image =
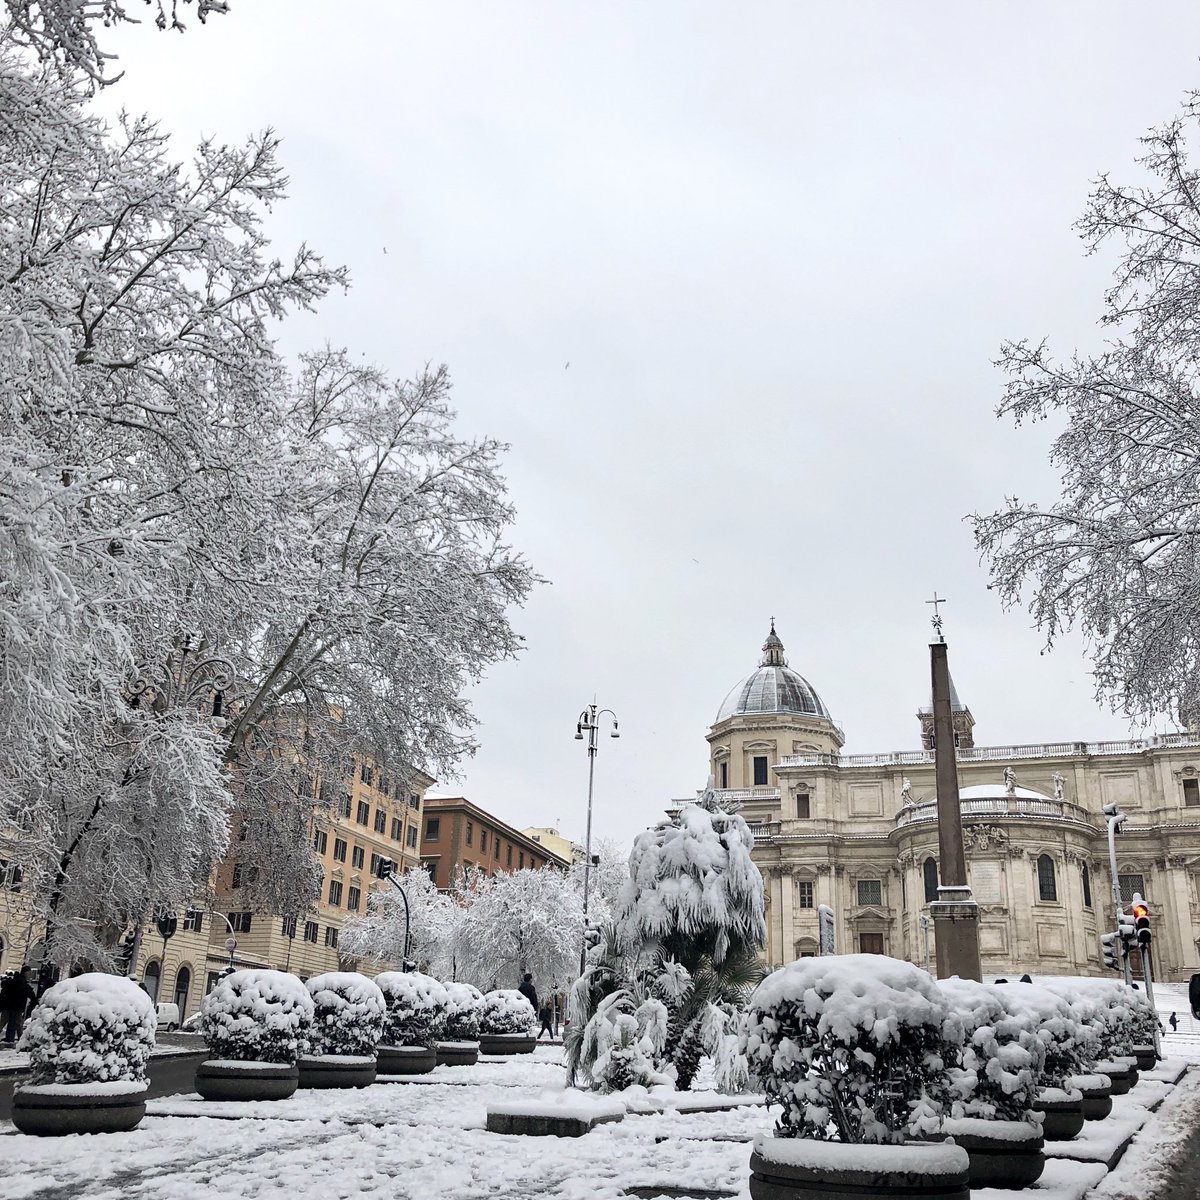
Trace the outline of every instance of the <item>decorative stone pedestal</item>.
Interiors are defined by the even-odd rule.
[[[113,1133],[134,1130],[145,1114],[147,1084],[53,1084],[18,1087],[13,1094],[11,1117],[14,1124],[20,1132],[37,1136],[59,1136],[77,1133]]]
[[[207,1101],[269,1101],[285,1099],[293,1095],[299,1085],[299,1073],[296,1065],[250,1061],[208,1060],[198,1065],[195,1078],[196,1091]]]
[[[511,1034],[497,1035],[481,1034],[479,1040],[480,1053],[486,1055],[508,1055],[532,1053],[537,1041],[532,1036]]]
[[[377,1051],[377,1079],[387,1081],[389,1077],[420,1075],[432,1071],[437,1064],[437,1052],[433,1047],[419,1046],[378,1046]]]
[[[480,1043],[475,1041],[457,1042],[437,1042],[436,1051],[438,1065],[455,1066],[472,1066],[478,1062],[480,1050]]]
[[[370,1086],[376,1079],[377,1063],[374,1057],[330,1055],[304,1056],[298,1061],[299,1087],[313,1089],[356,1088]]]

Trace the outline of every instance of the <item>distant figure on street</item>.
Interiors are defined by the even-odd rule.
[[[1173,1033],[1177,1031],[1178,1023],[1176,1012],[1172,1012],[1168,1020]]]
[[[553,1041],[555,1035],[552,1025],[553,1017],[553,1011],[550,1003],[543,1003],[538,1014],[541,1023],[541,1027],[537,1036],[538,1041],[543,1033],[547,1034]]]
[[[522,983],[518,986],[518,991],[528,999],[533,1008],[535,1014],[540,1011],[540,1007],[536,990],[533,984],[531,973],[526,973]]]
[[[25,1019],[37,997],[29,978],[31,968],[26,965],[21,968],[19,972],[9,972],[0,983],[0,1022],[5,1025],[4,1044],[8,1047],[14,1046],[22,1031]]]

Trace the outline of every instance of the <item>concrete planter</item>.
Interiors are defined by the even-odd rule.
[[[1109,1077],[1111,1087],[1111,1095],[1115,1096],[1127,1094],[1138,1080],[1136,1069],[1130,1070],[1123,1061],[1104,1061],[1096,1064],[1095,1071],[1099,1074]]]
[[[480,1053],[486,1055],[504,1055],[527,1054],[532,1052],[536,1044],[535,1038],[529,1035],[511,1034],[481,1034],[479,1039]]]
[[[867,1200],[970,1200],[969,1157],[961,1148],[946,1144],[913,1144],[901,1146],[870,1146],[821,1143],[800,1139],[759,1138],[750,1159],[750,1194],[753,1200],[832,1200],[833,1196]]]
[[[293,1095],[299,1086],[299,1072],[296,1065],[253,1061],[207,1060],[197,1067],[195,1082],[196,1091],[207,1101],[269,1101],[285,1099]]]
[[[423,1046],[380,1046],[377,1050],[377,1077],[408,1076],[425,1074],[433,1070],[437,1063],[437,1052],[435,1048]]]
[[[438,1065],[457,1066],[468,1066],[475,1065],[478,1061],[480,1050],[479,1042],[471,1041],[459,1042],[453,1041],[437,1042],[436,1051]]]
[[[1133,1046],[1133,1054],[1136,1059],[1139,1071],[1145,1072],[1155,1069],[1158,1061],[1158,1057],[1154,1047],[1150,1046]]]
[[[969,1183],[972,1188],[1020,1189],[1032,1185],[1041,1177],[1044,1169],[1043,1136],[1026,1122],[963,1120],[947,1120],[943,1130],[955,1143],[967,1151],[969,1159]],[[1081,1112],[1079,1118],[1081,1127],[1083,1122]]]
[[[1086,1121],[1102,1120],[1112,1112],[1112,1085],[1108,1077],[1102,1074],[1071,1076],[1067,1081],[1067,1085],[1080,1091],[1082,1096],[1084,1116]]]
[[[13,1094],[11,1118],[19,1132],[37,1136],[61,1136],[69,1134],[126,1132],[135,1129],[145,1114],[147,1084],[55,1084],[18,1087]]]
[[[1034,1103],[1033,1111],[1043,1114],[1043,1136],[1045,1141],[1064,1141],[1074,1139],[1082,1130],[1085,1122],[1082,1095],[1074,1099],[1057,1098],[1065,1094],[1056,1089],[1052,1095],[1057,1097],[1051,1100],[1041,1095]]]
[[[315,1089],[340,1088],[357,1088],[369,1086],[375,1082],[378,1061],[373,1057],[330,1055],[303,1056],[298,1060],[299,1087]]]

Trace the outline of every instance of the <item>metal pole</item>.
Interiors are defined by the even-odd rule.
[[[396,880],[392,874],[386,877],[400,893],[404,902],[406,920],[402,969],[406,971],[409,969],[407,965],[411,957],[411,924],[409,904],[405,890]]]
[[[586,966],[587,938],[590,888],[592,820],[595,758],[597,751],[596,739],[598,722],[596,716],[596,707],[594,703],[589,706],[590,718],[588,724],[588,744],[587,751],[589,760],[587,809],[585,843],[585,857],[583,911],[583,941],[580,960],[580,975],[584,973]]]
[[[1147,999],[1154,1014],[1155,1022],[1153,1029],[1154,1045],[1156,1053],[1161,1058],[1161,1045],[1158,1015],[1154,1000],[1151,957],[1151,947],[1149,943],[1140,947],[1144,981]]]
[[[1121,927],[1121,917],[1123,910],[1120,893],[1115,845],[1115,836],[1116,828],[1124,819],[1124,814],[1107,814],[1106,818],[1110,871],[1115,918],[1115,929],[1118,935],[1117,941],[1121,948],[1121,958],[1125,985],[1130,986],[1132,981],[1127,948],[1120,935]]]

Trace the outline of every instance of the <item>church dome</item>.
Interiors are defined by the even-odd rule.
[[[799,714],[832,721],[830,714],[815,690],[800,674],[789,668],[783,655],[784,649],[772,623],[770,632],[763,646],[763,657],[757,669],[731,689],[720,706],[716,724],[737,716],[764,714]]]

